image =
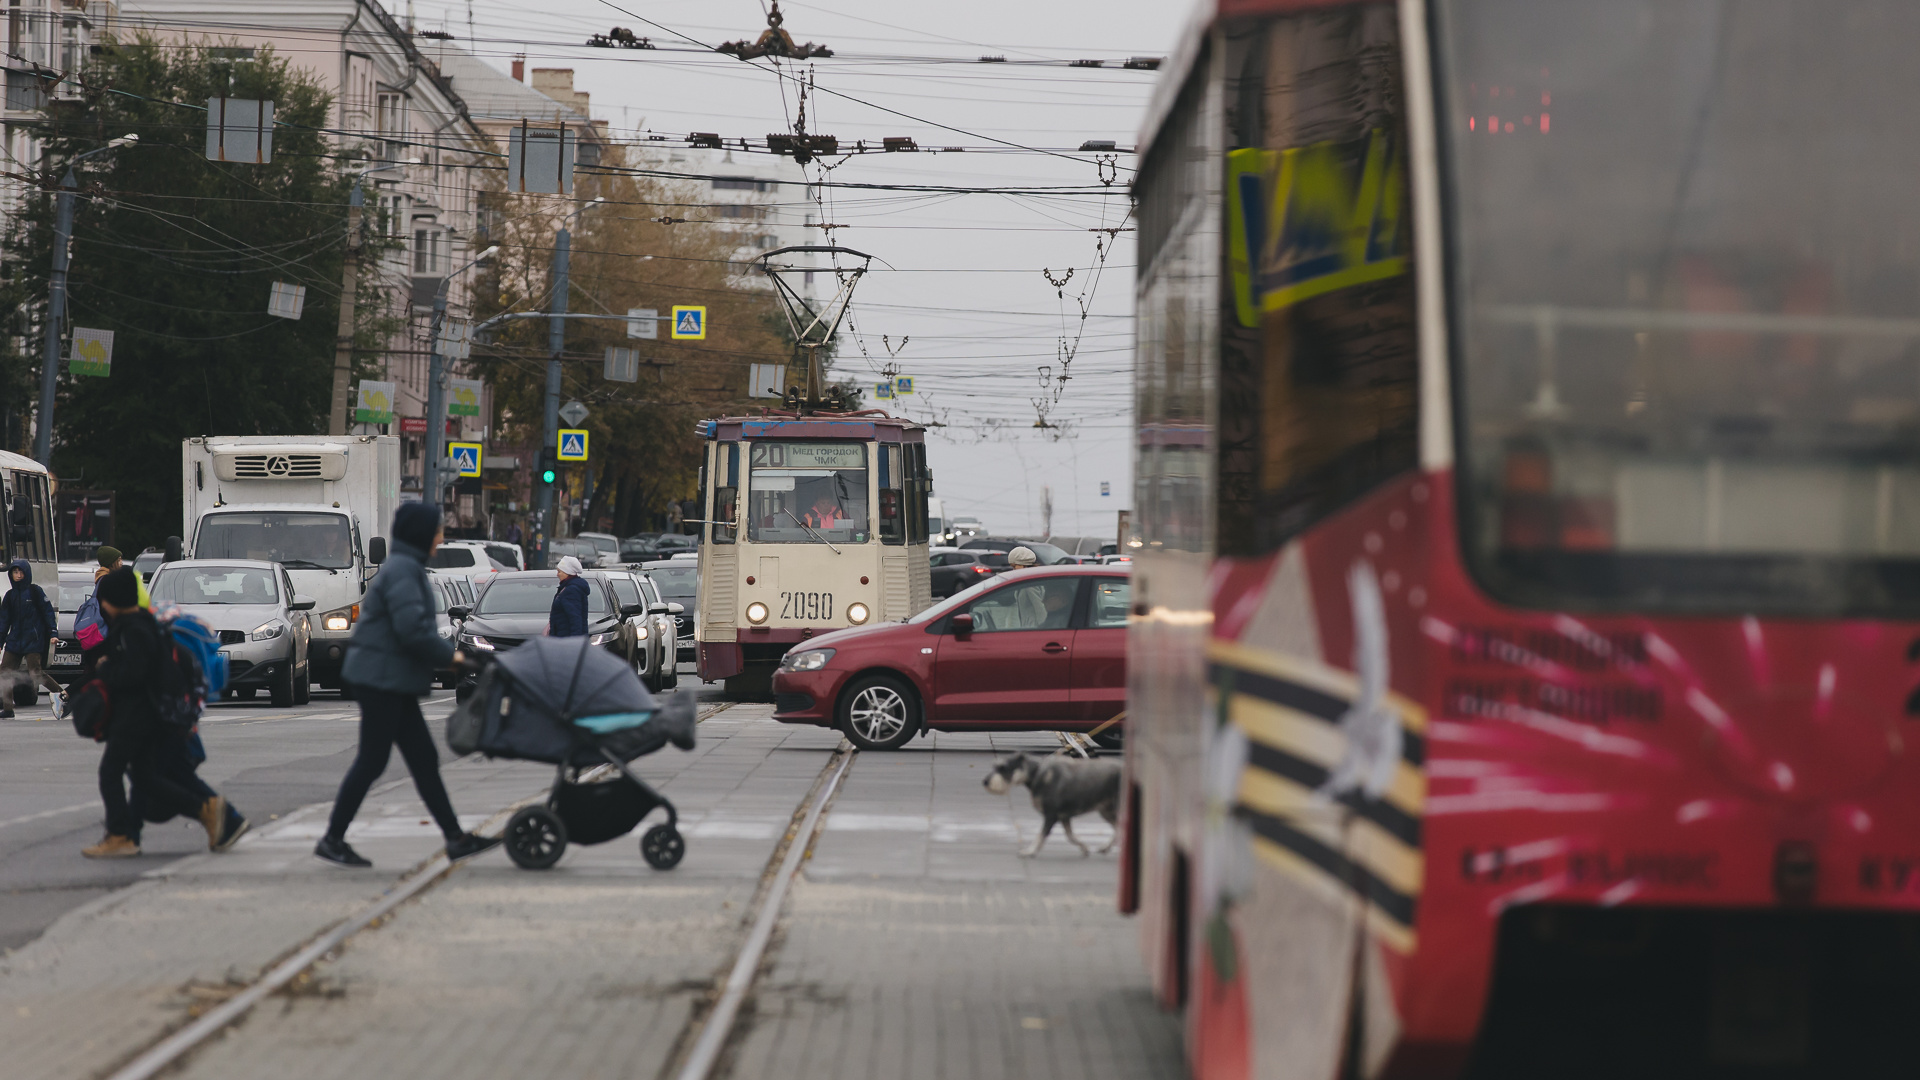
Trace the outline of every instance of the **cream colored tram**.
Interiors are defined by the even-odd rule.
[[[704,510],[699,553],[699,591],[696,630],[698,672],[705,681],[725,680],[730,697],[769,697],[772,674],[783,654],[798,643],[831,631],[904,619],[932,604],[926,515],[932,477],[926,467],[924,428],[910,420],[881,416],[817,416],[726,418],[703,421],[698,430],[708,446],[700,484]]]
[[[31,458],[0,450],[0,498],[4,507],[5,563],[24,558],[30,564],[34,579],[52,595],[57,587],[57,554],[51,479],[47,468]]]

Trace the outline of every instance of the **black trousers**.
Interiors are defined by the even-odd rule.
[[[198,776],[196,756],[191,747],[197,735],[186,739],[161,739],[150,744],[148,750],[155,772],[172,781],[202,802],[219,794]],[[135,831],[128,836],[137,843],[141,840],[140,823],[163,823],[171,820],[178,814],[164,807],[154,805],[140,784],[136,781],[132,786],[129,806]],[[197,760],[204,761],[204,753],[200,753]]]
[[[362,713],[357,757],[344,779],[333,809],[327,836],[341,841],[372,784],[386,769],[392,749],[397,745],[414,781],[415,788],[449,842],[464,835],[438,772],[438,753],[415,696],[357,687],[353,688]]]
[[[178,736],[153,730],[151,719],[140,715],[111,723],[99,768],[99,786],[106,809],[108,833],[138,839],[142,822],[129,806],[125,783],[129,772],[135,787],[141,791],[145,809],[196,818],[207,798],[180,784],[174,770],[165,766],[184,752],[170,743],[179,741]]]

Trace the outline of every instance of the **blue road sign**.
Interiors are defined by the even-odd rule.
[[[706,336],[706,320],[707,310],[705,306],[673,306],[672,311],[672,338],[679,340],[703,340]]]
[[[561,429],[558,434],[557,458],[561,461],[588,461],[589,431],[581,429]]]
[[[879,400],[888,400],[894,397],[894,388],[892,382],[888,381],[883,381],[876,384],[874,394],[875,398]]]
[[[453,459],[459,476],[479,476],[481,472],[481,464],[483,452],[482,443],[461,443],[457,442],[448,444],[449,456]]]

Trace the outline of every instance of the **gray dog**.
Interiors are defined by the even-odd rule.
[[[1004,794],[1017,784],[1027,785],[1035,808],[1043,815],[1044,823],[1032,846],[1021,852],[1022,858],[1035,856],[1056,823],[1061,824],[1068,840],[1080,849],[1085,857],[1091,850],[1075,837],[1070,823],[1075,816],[1096,811],[1112,826],[1116,821],[1122,769],[1118,762],[1099,760],[1077,760],[1059,756],[1043,757],[1015,753],[1002,757],[982,783],[993,794]],[[1111,851],[1118,831],[1100,851]]]

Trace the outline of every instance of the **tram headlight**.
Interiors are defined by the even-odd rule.
[[[855,602],[848,607],[847,614],[851,624],[860,625],[868,621],[871,614],[870,609],[863,603]]]
[[[757,625],[765,623],[769,616],[769,610],[766,604],[762,602],[756,601],[748,605],[745,612],[747,620],[752,624]]]

